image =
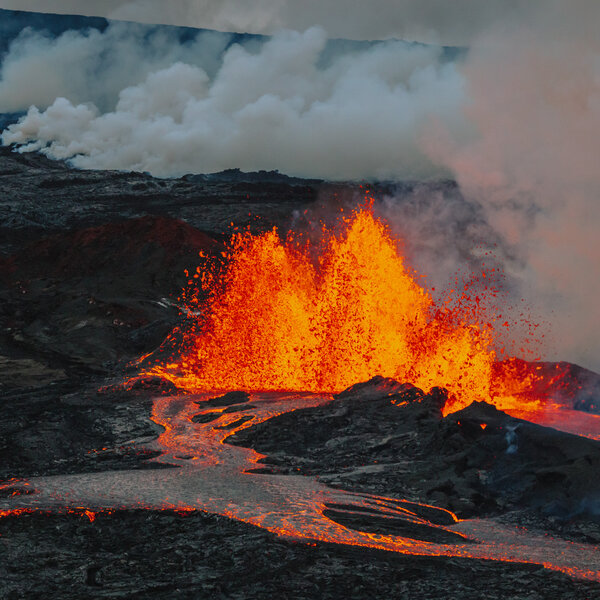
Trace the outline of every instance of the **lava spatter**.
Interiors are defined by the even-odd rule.
[[[320,239],[312,244],[293,232],[283,239],[275,229],[260,235],[237,232],[216,264],[203,255],[203,264],[190,279],[182,298],[187,319],[185,327],[177,328],[164,345],[170,350],[179,347],[177,358],[163,361],[159,350],[141,375],[158,375],[191,392],[243,389],[250,391],[308,391],[316,393],[334,393],[378,375],[411,383],[426,391],[439,386],[449,391],[444,414],[455,412],[475,401],[487,401],[512,415],[547,423],[549,413],[572,408],[567,395],[576,385],[556,385],[565,379],[564,370],[548,373],[517,359],[497,361],[493,326],[486,314],[486,299],[467,283],[454,300],[450,290],[437,301],[417,282],[418,276],[407,267],[400,250],[402,243],[392,237],[385,223],[375,216],[372,201],[341,218],[335,229],[322,227]],[[498,290],[487,287],[492,304],[497,301]],[[600,433],[587,431],[583,434],[596,438]],[[551,423],[565,420],[550,418]]]
[[[318,250],[291,234],[283,240],[275,229],[259,236],[236,234],[226,257],[228,262],[218,287],[213,278],[203,274],[200,284],[209,281],[211,286],[206,303],[191,332],[187,332],[181,357],[171,364],[157,364],[148,372],[166,377],[184,389],[194,391],[219,390],[338,392],[357,382],[379,375],[410,382],[426,390],[438,385],[450,391],[449,410],[458,410],[468,401],[489,399],[490,377],[495,356],[489,327],[473,319],[466,311],[435,304],[430,294],[418,284],[384,223],[376,218],[371,207],[366,205],[342,220],[338,234],[324,228]],[[186,296],[197,301],[198,294],[188,292]]]

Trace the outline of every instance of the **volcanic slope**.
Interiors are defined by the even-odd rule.
[[[600,468],[600,442],[565,433],[508,416],[491,405],[479,401],[443,419],[441,410],[447,398],[446,391],[435,387],[428,395],[410,385],[378,377],[366,383],[358,384],[339,394],[327,405],[287,413],[243,430],[228,438],[227,442],[253,448],[266,456],[257,472],[316,475],[323,482],[336,487],[421,501],[453,511],[461,518],[511,513],[513,520],[542,527],[550,522],[572,535],[600,544],[600,523],[597,500],[600,495],[600,483],[589,474]]]

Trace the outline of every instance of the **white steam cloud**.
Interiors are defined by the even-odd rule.
[[[197,66],[213,76],[220,63],[220,57],[229,40],[228,36],[207,31],[186,44],[180,44],[175,32],[163,28],[149,29],[145,26],[116,23],[103,32],[93,29],[82,31],[68,31],[56,39],[41,32],[25,29],[12,44],[2,63],[0,85],[0,112],[16,112],[27,109],[31,106],[48,107],[59,97],[65,97],[75,104],[89,102],[102,111],[113,110],[121,91],[127,87],[143,82],[147,76],[180,61]]]
[[[514,274],[521,278],[523,294],[533,300],[553,326],[552,359],[565,357],[598,370],[600,366],[600,168],[600,41],[596,27],[600,17],[600,3],[572,2],[568,10],[548,11],[540,16],[535,28],[525,26],[496,29],[481,37],[472,47],[462,72],[467,82],[464,112],[475,133],[468,139],[448,136],[446,143],[440,143],[440,136],[432,139],[429,147],[432,158],[451,169],[465,195],[482,203],[491,225],[516,249],[523,261],[523,268]]]
[[[418,250],[418,235],[436,240],[427,251],[441,281],[463,256],[477,258],[477,252],[464,241],[491,230],[502,239],[512,283],[521,283],[518,291],[555,330],[546,358],[572,361],[600,371],[600,246],[598,230],[600,223],[600,40],[595,27],[600,21],[600,3],[591,0],[549,1],[541,3],[501,3],[511,7],[510,19],[479,31],[465,58],[452,62],[438,49],[391,41],[328,54],[324,30],[317,27],[301,33],[281,32],[268,41],[245,48],[207,37],[185,45],[158,33],[150,41],[113,24],[105,33],[71,33],[53,41],[32,34],[23,36],[11,49],[3,64],[0,85],[0,111],[30,109],[24,120],[3,133],[2,142],[19,144],[21,151],[38,150],[85,168],[135,169],[165,176],[237,167],[245,170],[276,169],[291,174],[332,179],[390,177],[420,179],[436,176],[454,176],[470,205],[479,207],[475,222],[454,214],[461,201],[441,197],[434,202],[414,204],[417,216],[407,208],[388,210]],[[447,2],[433,20],[420,17],[416,3],[406,3],[415,30],[431,26],[433,40],[445,24],[451,36],[472,38],[477,26],[462,32],[453,28]],[[491,2],[472,14],[479,25],[499,15],[499,3]],[[289,26],[292,2],[278,2],[270,18]],[[458,240],[450,252],[443,249],[453,236]],[[322,20],[316,3],[310,19]],[[399,222],[411,213],[410,227]],[[448,221],[445,234],[436,234]]]
[[[104,34],[66,34],[53,43],[34,37],[19,41],[5,61],[0,92],[0,111],[19,107],[18,90],[26,90],[25,103],[53,104],[43,112],[33,107],[21,122],[3,133],[3,144],[20,143],[22,151],[40,150],[54,158],[69,158],[76,167],[148,171],[159,176],[180,175],[189,172],[209,172],[236,167],[246,170],[277,169],[295,175],[340,179],[362,177],[426,177],[440,172],[419,148],[419,138],[427,124],[438,120],[455,131],[461,118],[459,108],[464,102],[463,81],[454,64],[440,61],[440,49],[390,41],[330,58],[321,66],[327,39],[324,30],[315,27],[303,33],[281,32],[254,51],[235,44],[225,52],[221,65],[212,78],[202,66],[180,61],[150,73],[142,82],[120,90],[115,108],[104,113],[97,104],[108,105],[115,91],[115,80],[122,81],[133,69],[111,60],[106,78],[112,82],[106,90],[99,82],[88,84],[100,42],[114,51],[116,41],[126,45],[119,27]],[[155,62],[165,61],[159,52],[154,61],[143,60],[134,48],[131,61],[140,63],[135,73],[151,72]],[[39,91],[21,84],[32,76],[39,77]],[[44,69],[52,75],[48,90],[42,84]],[[69,98],[57,97],[59,87],[73,90]],[[64,73],[58,59],[68,55]],[[197,44],[180,52],[191,56]],[[127,48],[119,47],[119,56],[127,53]]]

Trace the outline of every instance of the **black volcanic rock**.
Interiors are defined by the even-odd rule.
[[[69,380],[55,382],[38,389],[24,388],[3,391],[0,407],[0,481],[38,476],[158,467],[146,461],[159,453],[143,446],[156,437],[161,429],[148,419],[152,405],[151,397],[146,391],[117,389],[96,390],[93,381],[72,376]]]
[[[433,527],[427,524],[414,521],[405,518],[387,515],[383,516],[370,513],[368,510],[352,508],[350,511],[346,506],[333,505],[327,505],[323,514],[330,519],[348,528],[364,532],[381,534],[402,536],[422,541],[445,544],[465,544],[465,538],[459,534],[443,529]]]
[[[463,410],[447,416],[439,436],[431,447],[431,453],[439,452],[441,456],[447,455],[450,438],[456,440],[456,427],[460,428],[463,441],[457,445],[460,452],[450,454],[458,476],[467,477],[475,468],[486,493],[519,508],[528,507],[538,509],[542,514],[566,519],[582,514],[592,518],[600,517],[600,511],[593,510],[592,500],[600,496],[600,482],[589,476],[590,469],[594,472],[600,468],[600,442],[555,430],[511,417],[487,404],[475,402]]]
[[[299,467],[306,473],[338,473],[351,471],[356,467],[416,458],[420,446],[433,435],[435,425],[440,421],[444,395],[439,389],[429,395],[414,386],[377,377],[365,384],[356,385],[337,396],[335,400],[324,406],[286,413],[238,433],[227,439],[228,443],[248,446],[269,455],[268,462],[279,464],[289,457],[294,468]],[[420,427],[421,422],[428,423],[428,427]],[[423,433],[421,439],[417,439],[418,433]]]
[[[293,210],[302,210],[316,200],[320,191],[329,187],[320,181],[294,179],[278,174],[263,182],[249,174],[242,178],[238,172],[226,172],[209,175],[190,175],[175,179],[158,179],[146,174],[115,171],[80,171],[69,168],[65,163],[51,160],[40,154],[20,154],[0,145],[0,182],[3,192],[0,202],[0,253],[10,254],[37,239],[68,230],[77,230],[149,215],[178,219],[213,236],[219,236],[229,233],[231,223],[257,231],[287,223]]]
[[[198,512],[186,513],[137,510],[97,514],[93,522],[84,514],[34,514],[0,519],[2,550],[0,554],[0,597],[10,598],[79,600],[83,598],[167,598],[171,600],[271,598],[346,600],[350,598],[417,598],[421,600],[452,598],[487,600],[559,598],[563,600],[599,597],[600,584],[573,580],[561,573],[547,571],[539,566],[489,561],[418,557],[360,547],[351,547],[325,543],[305,544],[279,538],[264,530],[225,517]]]
[[[62,280],[91,278],[104,279],[110,276],[122,287],[128,279],[135,278],[133,285],[144,291],[147,286],[173,285],[173,279],[177,279],[176,285],[183,286],[182,275],[185,266],[190,270],[197,265],[198,251],[216,252],[217,243],[215,239],[183,222],[171,218],[156,216],[146,216],[94,227],[56,234],[30,244],[5,260],[0,272],[10,276],[16,274],[21,281],[37,278],[58,279]],[[103,286],[104,281],[99,281],[97,287]],[[182,263],[182,258],[188,260]]]
[[[301,473],[317,475],[325,482],[348,489],[419,500],[452,510],[463,517],[479,514],[494,514],[513,509],[534,509],[545,515],[564,519],[579,515],[596,520],[595,499],[600,498],[600,482],[589,475],[600,468],[600,442],[568,434],[513,418],[485,403],[476,403],[443,419],[441,412],[446,396],[442,389],[434,389],[429,395],[412,386],[377,377],[369,382],[353,386],[327,405],[299,410],[279,416],[231,436],[227,442],[250,447],[268,456],[262,461],[278,473]]]
[[[164,217],[147,216],[76,231],[58,234],[32,243],[0,264],[0,297],[4,302],[0,324],[13,342],[36,353],[61,357],[68,363],[82,364],[97,370],[107,361],[131,360],[154,349],[174,327],[178,319],[176,299],[186,282],[186,270],[193,273],[198,263],[198,252],[216,253],[221,245],[213,238],[180,221]]]
[[[240,391],[232,391],[220,396],[212,398],[201,404],[216,407],[227,407],[247,403],[250,398],[247,392]]]

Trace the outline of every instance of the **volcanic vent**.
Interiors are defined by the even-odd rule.
[[[458,293],[454,290],[437,301],[418,282],[418,276],[406,266],[399,241],[394,239],[384,221],[376,217],[372,200],[342,217],[335,226],[322,226],[320,238],[312,243],[292,231],[283,240],[276,229],[257,235],[237,232],[217,262],[201,251],[202,265],[191,275],[182,298],[189,318],[185,326],[174,331],[165,347],[180,347],[176,359],[164,359],[159,351],[143,374],[165,377],[180,388],[194,392],[242,390],[251,391],[306,391],[318,393],[337,393],[358,382],[381,376],[410,383],[426,391],[439,386],[449,391],[443,414],[457,411],[475,401],[486,401],[517,416],[541,419],[555,408],[571,409],[584,384],[585,374],[575,375],[571,366],[529,363],[517,358],[498,361],[494,344],[494,315],[483,298],[471,292],[467,282]],[[491,299],[498,290],[485,286]]]

